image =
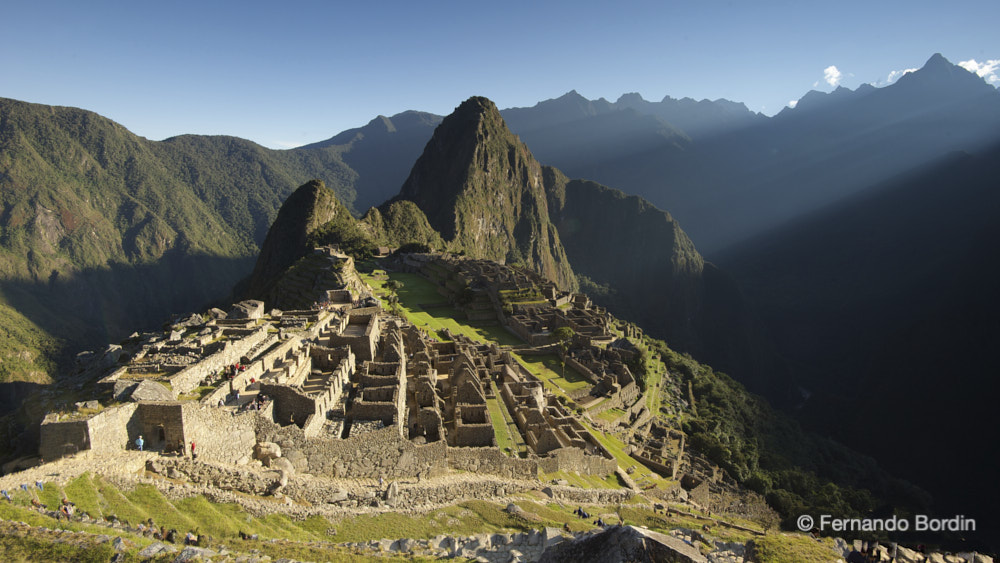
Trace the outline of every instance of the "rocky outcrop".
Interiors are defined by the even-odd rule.
[[[340,203],[332,190],[328,189],[321,180],[313,180],[297,188],[282,205],[275,220],[272,224],[264,241],[246,291],[247,295],[254,297],[264,297],[271,286],[275,283],[282,273],[310,251],[309,236],[339,215],[350,217],[349,211]]]
[[[594,563],[617,563],[625,561],[650,561],[676,563],[707,563],[707,559],[695,548],[680,540],[669,536],[633,526],[613,526],[594,534],[589,534],[570,540],[560,542],[546,549],[538,561],[546,563],[554,563],[586,561]]]

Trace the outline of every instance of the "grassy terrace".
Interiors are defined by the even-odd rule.
[[[622,441],[612,434],[602,432],[596,429],[584,420],[580,420],[583,424],[599,443],[610,452],[621,468],[627,471],[632,470],[631,477],[642,488],[652,485],[664,488],[673,482],[662,477],[637,461],[627,453],[627,447]]]
[[[567,366],[565,370],[565,376],[561,375],[563,368],[558,356],[554,354],[536,356],[527,356],[517,355],[517,360],[533,374],[540,379],[559,389],[563,395],[592,385],[583,376],[573,369]]]
[[[398,281],[404,285],[397,291],[400,307],[405,317],[415,325],[432,333],[447,329],[454,334],[461,334],[479,342],[496,342],[502,345],[518,345],[523,344],[518,338],[495,323],[484,323],[461,320],[465,315],[449,305],[445,305],[446,300],[437,290],[437,285],[417,274],[395,273],[388,274],[388,279]],[[377,274],[361,274],[362,279],[374,288],[379,296],[384,298],[390,294],[385,287],[387,280]]]
[[[625,411],[619,408],[613,408],[603,411],[595,416],[598,418],[609,423],[613,423],[625,414]]]
[[[404,514],[393,512],[347,515],[336,518],[313,516],[299,521],[277,513],[261,518],[252,517],[238,505],[212,502],[201,496],[172,501],[148,484],[126,492],[99,477],[85,473],[62,488],[47,482],[43,491],[12,491],[13,502],[0,501],[0,519],[25,522],[29,525],[124,537],[135,545],[125,552],[125,562],[140,561],[136,553],[154,540],[103,526],[54,520],[29,508],[32,495],[54,509],[64,494],[80,509],[99,519],[111,514],[135,524],[152,516],[156,524],[181,532],[195,531],[211,537],[211,547],[246,553],[254,550],[273,559],[285,558],[320,561],[353,561],[370,560],[372,553],[359,553],[329,545],[334,543],[403,538],[431,538],[439,534],[468,535],[477,533],[526,531],[544,526],[560,528],[567,524],[573,532],[594,529],[593,521],[599,516],[614,523],[619,517],[626,523],[664,532],[679,526],[698,530],[704,521],[685,514],[666,515],[654,512],[646,501],[638,497],[621,505],[586,505],[593,518],[582,519],[571,513],[576,505],[552,502],[540,490],[519,494],[514,502],[524,510],[524,515],[509,515],[502,505],[484,501],[467,501],[429,512]],[[791,561],[825,561],[830,559],[830,540],[819,543],[804,536],[774,533],[756,539],[766,562]],[[21,538],[0,543],[0,558],[6,561],[58,560],[63,561],[108,561],[112,553],[101,552],[92,558],[87,550]],[[561,472],[543,475],[545,479],[563,479],[583,487],[622,487],[614,475],[606,479]],[[711,535],[723,541],[746,542],[752,535],[717,525]],[[378,560],[421,560],[415,557],[383,555]],[[239,540],[238,532],[260,535],[260,540]],[[155,561],[172,561],[176,554]]]
[[[491,381],[494,398],[487,400],[488,409],[495,431],[498,445],[502,450],[522,457],[527,455],[527,446],[506,406],[501,399],[495,382]]]

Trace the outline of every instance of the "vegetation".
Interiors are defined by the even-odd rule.
[[[755,552],[759,561],[771,563],[825,563],[831,561],[833,556],[836,552],[832,540],[828,538],[817,540],[802,534],[771,533],[763,537],[754,538]]]
[[[904,482],[891,478],[870,459],[829,440],[804,431],[788,417],[772,410],[764,400],[750,393],[729,377],[672,350],[660,341],[652,340],[653,346],[660,355],[669,373],[678,379],[682,388],[690,387],[696,406],[685,413],[681,425],[688,437],[688,445],[705,455],[748,488],[764,495],[770,505],[782,515],[785,527],[794,529],[794,519],[803,514],[830,514],[844,517],[866,515],[887,505],[901,511],[926,509],[926,495]]]

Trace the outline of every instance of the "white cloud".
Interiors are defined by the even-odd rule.
[[[983,78],[990,84],[1000,87],[1000,76],[998,76],[997,71],[1000,70],[1000,59],[988,60],[980,63],[973,59],[959,62],[958,65],[973,73]]]
[[[787,106],[794,109],[798,103],[798,100],[792,100],[788,102]]]
[[[885,79],[885,84],[890,84],[894,82],[904,75],[918,70],[920,69],[914,68],[910,68],[908,69],[898,70],[894,70],[890,72],[886,80]]]
[[[836,66],[832,65],[824,69],[824,80],[831,86],[837,86],[839,83],[843,75],[837,68]]]

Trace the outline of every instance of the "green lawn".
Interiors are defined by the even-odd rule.
[[[417,274],[391,272],[387,278],[404,284],[397,292],[400,307],[404,316],[415,325],[432,333],[445,329],[455,334],[462,334],[478,342],[496,342],[502,345],[519,345],[524,343],[497,323],[486,323],[467,321],[463,313],[450,306],[436,306],[446,302],[445,297],[438,293],[435,283]],[[379,296],[384,298],[390,293],[384,287],[387,281],[376,275],[361,274],[362,279],[374,288]]]
[[[565,377],[561,376],[562,367],[557,355],[553,354],[538,356],[524,356],[517,354],[511,354],[535,376],[545,384],[547,388],[555,394],[567,397],[570,392],[591,386],[590,382],[572,368],[566,367],[565,372]]]
[[[613,434],[605,433],[595,429],[584,420],[580,421],[587,428],[591,435],[609,451],[623,470],[634,469],[630,476],[639,486],[656,485],[661,488],[671,483],[637,461],[627,453],[627,446]]]
[[[625,411],[619,408],[612,408],[603,411],[595,416],[596,417],[609,423],[614,423],[625,414]]]
[[[495,382],[490,381],[494,395],[494,399],[487,399],[487,405],[494,428],[498,446],[502,451],[523,456],[527,455],[527,446],[506,406],[501,399]]]

